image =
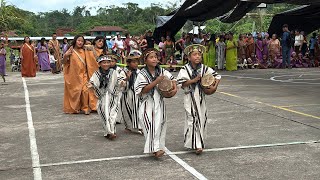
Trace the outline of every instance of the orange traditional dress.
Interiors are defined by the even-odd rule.
[[[35,77],[36,75],[36,70],[37,70],[36,66],[35,53],[35,49],[32,45],[25,43],[24,43],[21,48],[21,54],[22,58],[21,65],[21,73],[22,77]]]
[[[89,98],[88,89],[86,85],[88,81],[88,77],[87,72],[85,58],[85,50],[83,49],[76,50],[74,49],[68,60],[64,63],[64,82],[65,80],[64,89],[64,105],[63,112],[72,114],[77,113],[81,113],[79,111],[90,112],[89,105]]]
[[[57,72],[61,71],[61,57],[60,48],[59,41],[57,40],[49,40],[48,44],[49,48],[49,49],[53,49],[54,50],[54,54],[53,54],[55,58],[56,61],[57,59],[56,64],[56,69],[53,71]]]
[[[103,55],[103,49],[98,49],[91,45],[87,46],[85,46],[85,56],[86,56],[85,60],[87,67],[88,78],[90,79],[96,70],[98,70],[99,66],[96,60],[102,53]],[[97,102],[98,100],[94,92],[95,91],[89,91],[89,108],[94,111],[97,111]]]
[[[247,59],[250,58],[252,53],[255,53],[255,46],[254,39],[252,38],[249,39],[248,37],[246,44],[247,45],[246,50],[246,57]]]

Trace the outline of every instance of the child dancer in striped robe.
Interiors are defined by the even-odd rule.
[[[122,120],[121,112],[120,110],[121,106],[120,104],[122,95],[123,87],[120,86],[120,82],[125,80],[126,75],[122,68],[117,65],[117,63],[119,59],[119,57],[115,55],[112,55],[111,58],[112,58],[110,62],[110,68],[112,68],[115,72],[116,70],[117,76],[117,80],[118,78],[119,84],[117,86],[117,92],[116,90],[117,98],[117,107],[115,112],[116,114],[116,122],[117,124],[121,124]]]
[[[167,125],[166,120],[166,112],[163,97],[157,88],[157,84],[161,82],[165,77],[165,76],[171,80],[175,80],[171,73],[166,70],[162,69],[158,64],[159,63],[158,56],[158,51],[155,49],[148,49],[144,51],[143,56],[146,66],[139,72],[136,80],[134,85],[135,91],[139,98],[139,105],[138,114],[140,123],[142,127],[145,138],[144,153],[152,153],[156,158],[161,157],[164,153],[165,144],[166,128]],[[173,81],[174,87],[170,92],[172,96],[176,94],[177,90],[175,81]]]
[[[109,139],[112,140],[116,138],[116,126],[115,128],[116,113],[115,113],[117,106],[117,85],[118,83],[116,71],[110,68],[110,62],[112,58],[110,55],[102,55],[96,60],[100,66],[98,70],[94,72],[94,73],[90,79],[90,81],[87,85],[90,89],[94,89],[95,93],[98,98],[97,111],[100,116],[102,120],[104,131],[104,136]]]
[[[184,133],[184,146],[189,149],[195,150],[197,154],[201,154],[205,146],[204,142],[206,138],[207,114],[205,94],[213,94],[216,90],[221,78],[214,70],[206,66],[201,63],[201,58],[204,51],[205,53],[205,47],[201,45],[195,44],[189,46],[185,48],[185,53],[188,57],[189,63],[184,66],[180,71],[177,78],[178,84],[181,85],[185,92],[184,97],[184,106],[186,114],[185,126]],[[212,74],[216,79],[215,85],[211,85],[207,90],[203,88],[200,83],[200,79],[207,73]]]
[[[138,65],[140,60],[140,56],[131,56],[129,55],[126,59],[127,65],[128,66],[124,68],[125,76],[120,79],[123,79],[122,86],[124,87],[121,100],[121,115],[125,126],[127,131],[136,131],[141,134],[142,134],[141,125],[140,127],[138,116],[138,98],[134,90],[134,84],[137,78],[137,76],[139,72]]]

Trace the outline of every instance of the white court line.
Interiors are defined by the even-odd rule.
[[[184,161],[178,157],[176,155],[166,148],[165,149],[166,154],[174,160],[184,168],[188,171],[194,176],[198,179],[201,180],[207,180],[207,178],[203,175],[197,171],[197,170],[190,166]]]
[[[301,84],[314,85],[320,85],[320,83],[316,83],[302,82],[298,82],[294,81],[287,79],[289,80],[280,80],[274,79],[278,77],[295,76],[299,76],[297,75],[288,75],[274,76],[268,79],[264,78],[249,77],[245,76],[240,76],[226,75],[222,75],[222,77],[231,77],[239,79],[245,79],[262,80],[271,81],[285,83]]]
[[[255,148],[272,147],[283,146],[292,145],[296,145],[311,144],[320,143],[320,139],[319,141],[296,142],[281,143],[269,144],[252,145],[244,146],[226,147],[222,148],[204,149],[204,152],[211,152],[226,151],[230,150],[247,149]],[[150,157],[150,155],[132,155],[132,156],[112,157],[108,158],[92,159],[87,160],[71,161],[61,162],[57,163],[53,163],[41,164],[41,167],[47,167],[54,166],[67,165],[78,164],[94,162],[108,161],[117,160],[122,160],[140,158],[146,157]],[[172,152],[166,151],[167,155],[179,155],[184,154],[195,153],[192,151],[184,151]]]
[[[64,84],[64,82],[54,82],[50,83],[34,83],[30,84],[32,83],[28,84],[28,86],[33,85],[53,85],[60,84]]]
[[[207,152],[212,152],[225,151],[230,150],[247,149],[257,148],[274,147],[285,146],[292,145],[296,145],[311,144],[320,143],[320,141],[308,141],[306,142],[293,142],[285,143],[267,144],[255,145],[243,146],[231,147],[221,148],[205,149],[202,151]],[[176,154],[179,153],[184,154],[186,154],[182,152],[184,151],[180,152],[176,152]]]
[[[134,155],[130,156],[114,157],[109,158],[93,159],[86,160],[72,161],[56,163],[53,163],[41,164],[41,167],[45,167],[56,166],[65,165],[80,164],[94,162],[108,161],[117,160],[121,160],[134,159],[139,158],[148,157],[151,155]]]
[[[24,77],[22,77],[23,84],[24,90],[25,95],[26,109],[28,124],[29,136],[30,144],[30,148],[32,160],[32,164],[34,177],[34,180],[42,180],[42,175],[40,165],[39,156],[37,148],[36,138],[35,135],[35,131],[33,123],[31,110],[30,106],[29,93],[27,87],[26,81]]]
[[[299,75],[281,75],[279,76],[274,76],[269,79],[276,82],[288,83],[301,84],[315,85],[319,85],[320,83],[305,82],[293,81],[296,80],[300,80],[300,81],[304,79],[289,79],[283,80],[277,79],[275,78],[288,77],[294,77]],[[306,76],[311,75],[315,75],[313,74],[301,74]],[[318,80],[318,78],[313,79],[316,80]]]
[[[226,76],[227,77],[232,77],[240,79],[248,79],[261,80],[265,80],[270,81],[270,79],[262,78],[248,77],[244,76],[240,76],[226,75],[221,75],[222,77]]]

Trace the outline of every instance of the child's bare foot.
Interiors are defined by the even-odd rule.
[[[116,134],[110,134],[110,138],[108,139],[113,140],[117,137]]]
[[[108,139],[110,140],[114,140],[117,136],[114,134],[106,134],[108,135],[104,137]]]
[[[200,155],[203,151],[203,149],[202,148],[198,148],[195,153],[198,155]]]
[[[156,152],[155,155],[156,158],[159,158],[163,156],[165,152],[162,150],[160,150]]]
[[[107,136],[103,136],[108,139],[110,138],[110,134],[107,134]]]

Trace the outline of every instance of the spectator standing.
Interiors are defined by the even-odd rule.
[[[286,68],[286,66],[291,69],[290,55],[291,45],[291,40],[290,31],[288,29],[288,25],[286,24],[284,24],[282,28],[283,28],[283,33],[281,41],[282,53],[283,58],[282,65],[283,68]]]

